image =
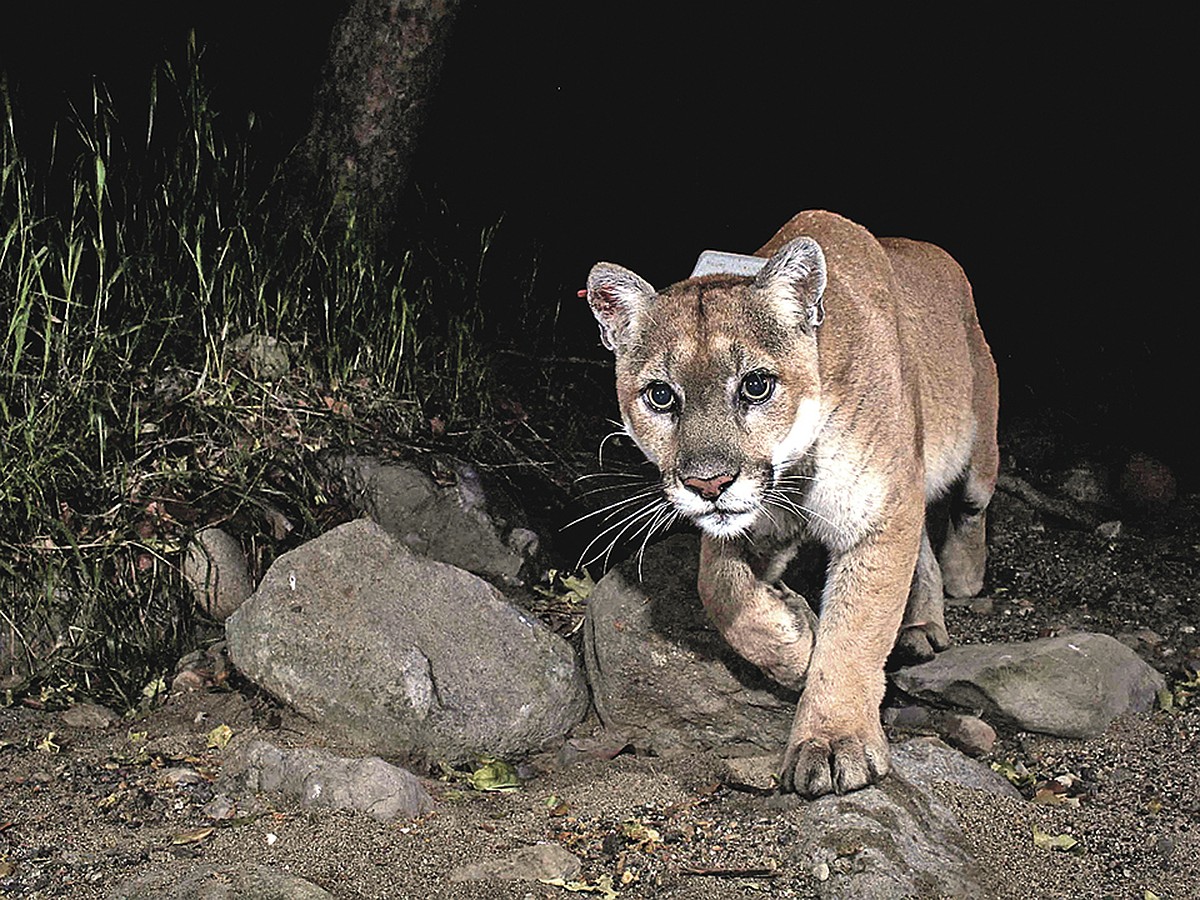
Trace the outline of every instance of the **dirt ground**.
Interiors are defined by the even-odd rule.
[[[21,706],[0,710],[0,897],[109,897],[125,879],[159,873],[167,881],[207,867],[226,871],[258,864],[302,876],[341,898],[566,898],[566,888],[531,882],[453,883],[448,873],[467,862],[490,859],[539,842],[557,842],[583,860],[582,879],[598,898],[607,877],[621,897],[723,898],[820,896],[818,876],[788,855],[797,827],[776,798],[739,792],[719,783],[714,758],[656,759],[623,755],[562,766],[542,758],[523,768],[524,786],[514,793],[480,793],[434,780],[435,811],[417,821],[381,824],[364,815],[304,808],[276,797],[229,794],[235,806],[218,812],[222,753],[207,746],[207,735],[219,724],[242,736],[256,729],[276,744],[336,743],[261,697],[226,688],[174,694],[153,710],[102,729],[68,726],[59,712]],[[949,630],[959,642],[1024,640],[1079,629],[1115,634],[1166,675],[1174,690],[1172,707],[1114,724],[1102,737],[1081,742],[1005,732],[984,762],[997,762],[1024,778],[1021,801],[945,788],[940,797],[956,811],[995,897],[1200,898],[1200,691],[1185,684],[1200,662],[1196,609],[1200,563],[1200,495],[1193,493],[1152,514],[1123,519],[1118,533],[1073,526],[1001,494],[992,513],[990,570],[984,597],[948,609]],[[1071,851],[1036,847],[1035,828],[1052,837],[1069,835],[1079,842]]]

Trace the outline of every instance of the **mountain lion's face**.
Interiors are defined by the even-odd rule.
[[[675,508],[712,536],[725,537],[742,534],[762,519],[771,520],[773,510],[795,512],[803,484],[787,470],[811,445],[818,427],[820,391],[815,334],[823,313],[820,302],[824,286],[824,258],[812,239],[800,239],[784,247],[755,278],[714,275],[682,282],[658,293],[632,272],[610,264],[597,264],[589,278],[588,298],[600,322],[605,343],[615,351],[617,393],[626,430],[661,473],[664,491]]]

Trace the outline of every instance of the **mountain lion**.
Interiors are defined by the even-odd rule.
[[[855,790],[884,777],[891,762],[879,716],[889,652],[923,660],[950,644],[943,620],[943,591],[958,598],[979,592],[985,565],[985,513],[997,476],[996,424],[998,395],[995,365],[978,323],[968,279],[950,256],[934,245],[903,239],[877,239],[862,227],[829,212],[799,213],[754,255],[768,259],[757,275],[702,274],[657,292],[643,278],[620,266],[599,262],[588,275],[587,294],[605,345],[615,353],[617,393],[625,429],[659,471],[667,500],[702,531],[698,591],[711,620],[734,649],[783,685],[803,690],[783,758],[779,787],[811,796]],[[819,617],[779,580],[800,539],[820,540],[830,555]]]

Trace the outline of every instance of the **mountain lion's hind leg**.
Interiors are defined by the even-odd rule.
[[[997,443],[998,389],[995,365],[982,335],[977,326],[967,334],[972,350],[973,381],[972,400],[975,422],[975,441],[967,471],[951,501],[948,530],[938,552],[945,592],[950,597],[967,597],[975,595],[982,589],[986,559],[985,528],[987,507],[993,495],[999,466],[999,455]]]
[[[933,658],[935,654],[949,646],[951,642],[944,621],[943,576],[931,545],[928,524],[922,531],[920,549],[901,627],[892,656],[894,661],[904,664],[926,661]],[[935,507],[935,515],[939,508]]]
[[[998,468],[998,452],[993,424],[991,431],[983,434],[977,440],[967,472],[951,501],[949,521],[945,538],[940,547],[938,558],[946,595],[957,598],[975,596],[982,588],[986,562],[986,510],[994,492]]]

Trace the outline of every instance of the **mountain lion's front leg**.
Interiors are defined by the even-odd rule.
[[[921,523],[919,510],[901,509],[847,550],[833,554],[806,686],[797,708],[780,775],[780,789],[814,797],[834,791],[842,794],[880,780],[890,768],[889,749],[878,717],[885,687],[884,664],[894,643],[904,611],[921,536]]]
[[[769,584],[762,581],[748,560],[747,549],[741,539],[723,539],[702,535],[700,556],[698,590],[704,606],[714,624],[733,649],[780,684],[798,690],[803,688],[813,645],[816,617],[805,601],[781,583]]]

